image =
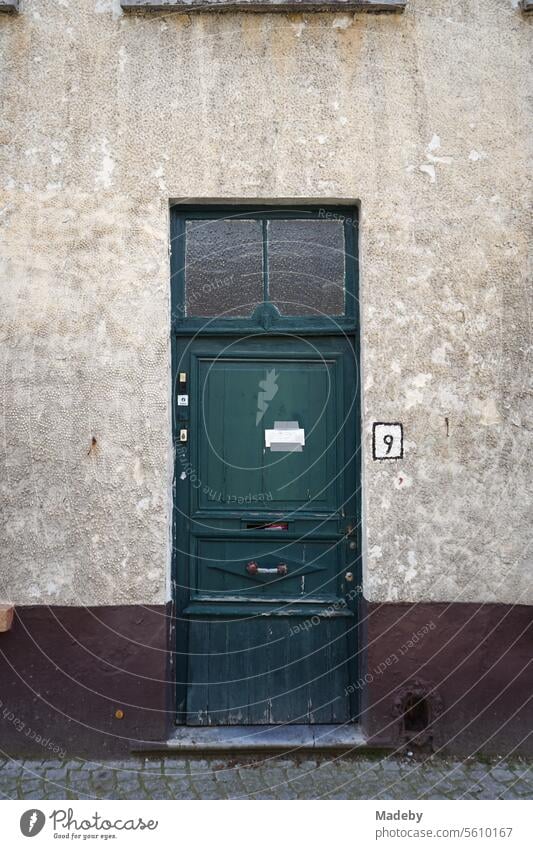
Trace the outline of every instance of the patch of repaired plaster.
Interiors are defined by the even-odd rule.
[[[109,142],[106,138],[102,138],[100,145],[100,150],[102,158],[100,168],[95,178],[95,184],[96,188],[105,189],[110,189],[113,184],[113,173],[115,169],[115,163],[109,148]]]
[[[485,400],[475,399],[473,405],[481,424],[488,427],[497,425],[501,423],[502,419],[496,403],[494,399],[490,398]]]
[[[345,15],[334,18],[331,26],[335,29],[345,30],[352,26],[354,22],[354,18],[352,16]]]
[[[432,375],[428,373],[421,373],[410,379],[405,382],[404,387],[405,408],[407,409],[424,403],[425,399],[425,389],[432,379]]]
[[[291,20],[290,24],[297,38],[300,38],[306,27],[306,23],[304,20],[296,21]]]
[[[115,20],[123,16],[123,12],[121,8],[121,0],[95,0],[95,5],[94,9],[96,14],[107,14],[111,13],[112,19]]]
[[[437,164],[451,164],[453,160],[448,156],[435,156],[434,151],[440,150],[441,144],[440,137],[436,134],[434,134],[427,146],[425,152],[425,156],[427,161],[419,165],[419,170],[430,177],[430,182],[435,183],[437,174],[435,166]]]

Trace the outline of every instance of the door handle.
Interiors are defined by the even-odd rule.
[[[284,576],[288,574],[288,566],[284,563],[279,563],[276,567],[270,568],[260,567],[256,561],[249,561],[245,567],[248,574],[252,575],[261,574],[267,574]]]

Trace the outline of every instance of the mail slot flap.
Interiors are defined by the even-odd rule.
[[[275,421],[274,428],[265,430],[265,447],[270,449],[274,452],[279,452],[283,451],[288,452],[301,452],[305,443],[305,432],[303,428],[300,428],[297,421]]]

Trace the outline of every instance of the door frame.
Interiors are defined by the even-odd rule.
[[[201,337],[205,343],[216,338],[231,336],[237,338],[258,336],[267,344],[269,339],[278,339],[296,334],[304,338],[316,336],[340,336],[352,344],[360,378],[355,380],[356,391],[354,417],[355,445],[353,491],[357,521],[351,537],[356,542],[356,557],[349,567],[355,573],[356,603],[356,654],[350,661],[356,682],[363,650],[361,621],[362,581],[362,469],[361,375],[359,305],[359,209],[353,206],[305,204],[300,201],[294,205],[266,204],[172,204],[170,208],[171,330],[171,419],[173,452],[171,566],[172,605],[171,630],[173,687],[176,725],[184,725],[188,682],[188,621],[183,617],[179,618],[177,612],[186,606],[189,590],[181,587],[178,578],[181,557],[177,542],[188,535],[187,520],[177,509],[176,481],[179,472],[176,434],[179,427],[176,399],[177,391],[176,378],[180,368],[180,344],[187,338]],[[336,330],[332,331],[331,321],[313,317],[283,316],[267,307],[255,311],[250,318],[228,318],[222,319],[187,317],[185,313],[184,223],[186,218],[208,219],[229,217],[271,219],[301,219],[303,215],[309,218],[340,219],[344,223],[346,256],[345,277],[346,296],[344,317],[335,317]],[[355,685],[349,696],[353,722],[357,722],[361,706]]]

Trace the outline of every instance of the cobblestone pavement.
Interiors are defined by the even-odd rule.
[[[0,793],[2,798],[21,799],[237,799],[479,799],[531,799],[533,795],[533,764],[520,760],[486,762],[474,759],[462,761],[435,757],[417,760],[404,757],[337,756],[331,755],[295,758],[263,754],[255,759],[248,756],[211,757],[205,760],[197,757],[133,758],[127,760],[98,762],[75,759],[62,761],[0,760]]]

